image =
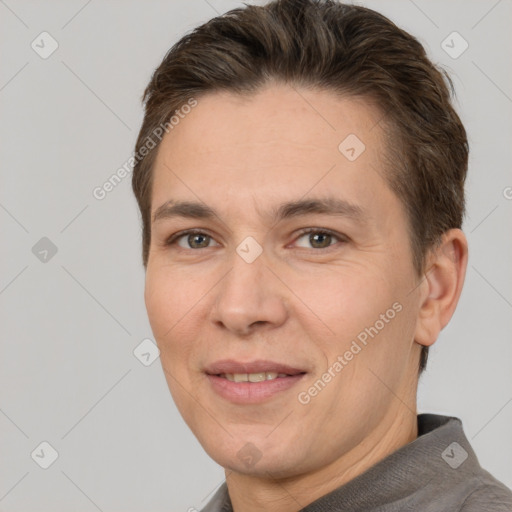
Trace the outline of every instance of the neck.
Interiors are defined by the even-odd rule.
[[[407,407],[401,403],[391,410],[365,440],[331,464],[309,473],[279,479],[258,477],[226,470],[226,481],[234,512],[252,512],[264,510],[268,512],[297,512],[310,503],[350,481],[395,451],[417,438],[417,424],[416,407]]]

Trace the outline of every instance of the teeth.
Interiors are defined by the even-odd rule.
[[[261,382],[267,380],[272,380],[278,377],[286,377],[288,374],[279,374],[276,372],[258,372],[260,373],[242,374],[222,374],[221,376],[232,382]]]
[[[263,373],[259,373],[249,374],[248,376],[248,380],[251,382],[260,382],[266,380],[266,374],[264,371]]]

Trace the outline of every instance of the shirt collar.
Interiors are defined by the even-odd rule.
[[[314,501],[301,510],[305,512],[328,512],[358,509],[370,511],[389,503],[395,503],[415,493],[430,491],[447,477],[451,475],[453,458],[467,455],[467,460],[464,460],[465,471],[479,465],[476,456],[465,436],[460,418],[425,413],[417,415],[418,437],[389,455],[364,472],[340,487]],[[226,482],[224,482],[201,512],[233,512]]]

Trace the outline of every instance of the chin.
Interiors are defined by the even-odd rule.
[[[293,447],[288,447],[278,440],[273,443],[265,439],[237,443],[230,437],[223,449],[218,444],[210,447],[203,446],[211,458],[225,469],[249,476],[268,478],[284,478],[295,476],[298,471],[306,470],[302,458]]]

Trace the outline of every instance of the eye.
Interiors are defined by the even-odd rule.
[[[208,248],[209,242],[213,240],[211,236],[202,231],[198,230],[188,230],[172,235],[165,243],[166,246],[178,245],[180,247],[184,249],[201,249]],[[179,242],[183,239],[183,244]]]
[[[333,241],[346,242],[349,240],[342,235],[326,229],[312,228],[307,228],[301,231],[295,243],[300,247],[308,249],[326,249],[334,245]],[[209,243],[215,239],[203,231],[196,229],[190,229],[174,234],[165,242],[165,246],[171,246],[176,245],[183,249],[205,249],[211,247]],[[300,239],[305,239],[307,244],[311,244],[309,247],[298,243]]]
[[[345,242],[347,241],[346,237],[325,229],[309,228],[302,231],[297,241],[305,237],[307,243],[311,244],[314,249],[325,249],[330,247],[335,244],[331,243],[333,239],[341,242]],[[301,247],[310,248],[312,247],[302,246]]]

